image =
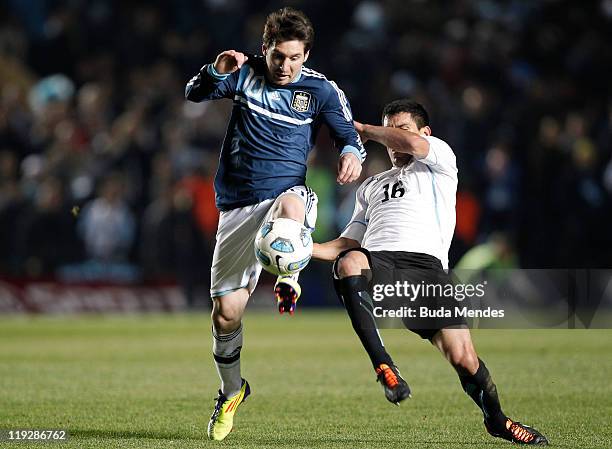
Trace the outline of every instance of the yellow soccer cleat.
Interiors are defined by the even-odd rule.
[[[287,312],[291,315],[294,315],[296,304],[301,294],[301,288],[298,281],[288,276],[287,277],[279,276],[274,288],[275,296],[277,300],[278,308],[280,314]]]
[[[208,436],[210,440],[222,441],[232,431],[234,416],[238,407],[250,394],[250,386],[246,380],[242,378],[242,383],[240,391],[232,397],[228,398],[219,391],[219,395],[215,408],[208,425]]]

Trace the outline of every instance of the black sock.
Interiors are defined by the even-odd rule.
[[[486,422],[495,428],[505,428],[505,423],[507,418],[501,409],[496,387],[492,380],[490,374],[483,361],[479,358],[479,366],[477,372],[472,375],[459,375],[462,387],[465,391],[479,407],[482,411]]]
[[[334,283],[337,293],[344,305],[347,311],[354,329],[360,339],[362,344],[369,356],[375,369],[381,364],[393,365],[393,361],[385,349],[381,338],[378,332],[375,320],[373,314],[373,304],[372,299],[368,291],[368,285],[367,278],[362,275],[357,276],[349,276],[336,281]]]

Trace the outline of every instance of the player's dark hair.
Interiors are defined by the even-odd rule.
[[[420,129],[425,126],[429,126],[429,115],[423,106],[418,102],[408,99],[399,99],[391,102],[386,105],[383,110],[382,119],[391,116],[404,112],[410,114],[416,125]]]
[[[309,51],[313,45],[314,37],[314,30],[312,24],[307,16],[301,11],[289,7],[285,7],[273,12],[268,15],[265,23],[263,37],[263,44],[268,47],[272,47],[276,44],[293,40],[297,40],[304,43],[305,52]]]

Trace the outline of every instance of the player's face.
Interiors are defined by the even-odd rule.
[[[300,72],[303,64],[308,58],[309,52],[306,53],[303,41],[293,40],[279,43],[271,47],[262,46],[262,51],[265,57],[270,81],[278,85],[285,85],[291,83]]]
[[[401,112],[394,115],[384,117],[383,126],[401,129],[421,135],[428,135],[427,126],[419,129],[415,122],[412,118],[410,113],[405,112]],[[394,167],[401,167],[408,164],[413,160],[413,156],[407,153],[398,152],[388,147],[387,150],[391,161]]]

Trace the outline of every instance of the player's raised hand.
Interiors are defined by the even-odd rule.
[[[364,144],[369,140],[365,132],[365,126],[364,124],[357,121],[353,121],[355,129],[359,135],[363,144]]]
[[[234,50],[228,50],[219,54],[216,59],[214,63],[214,67],[217,73],[223,74],[227,74],[232,73],[237,70],[241,68],[244,63],[249,59],[244,53],[238,52]]]
[[[360,162],[356,155],[352,153],[344,153],[340,158],[338,165],[338,171],[337,182],[341,185],[352,182],[358,179],[361,173],[362,167]]]

